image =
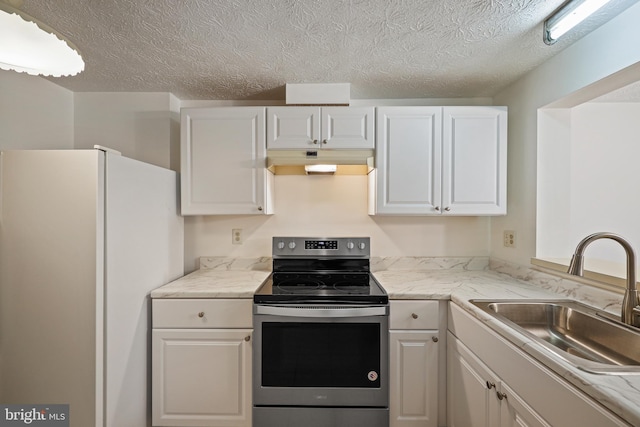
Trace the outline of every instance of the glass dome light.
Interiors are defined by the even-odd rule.
[[[0,69],[22,72],[32,75],[52,76],[56,77],[76,75],[84,70],[85,64],[77,48],[63,36],[48,26],[17,9],[5,4],[0,0]]]

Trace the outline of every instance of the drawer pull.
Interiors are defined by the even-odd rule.
[[[251,336],[249,335],[245,337],[244,340],[248,342],[249,340],[250,342]]]
[[[199,318],[203,318],[205,314],[204,312],[199,312],[198,315]]]
[[[419,317],[418,314],[414,313],[412,313],[411,316],[413,319],[417,319]]]

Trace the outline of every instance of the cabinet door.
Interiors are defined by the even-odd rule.
[[[497,377],[449,332],[447,342],[447,414],[449,427],[500,427],[500,411],[499,400],[496,394],[496,387],[500,386]]]
[[[271,107],[267,109],[268,120],[267,149],[319,149],[321,145],[320,142],[320,108],[316,107]]]
[[[436,427],[438,423],[438,344],[432,339],[438,337],[437,331],[390,331],[390,376],[390,427]]]
[[[501,421],[500,427],[550,427],[552,426],[543,419],[511,389],[505,384],[501,382],[499,394],[502,398],[501,403],[501,411],[500,415]]]
[[[251,329],[190,330],[166,329],[154,329],[152,333],[152,418],[154,426],[175,426],[250,427],[252,406],[251,393]]]
[[[376,214],[437,214],[440,208],[441,190],[441,135],[442,109],[438,107],[377,107],[376,125],[377,129],[376,136]]]
[[[443,179],[442,204],[444,213],[448,215],[495,215],[506,214],[507,133],[507,113],[505,107],[443,107]]]
[[[324,107],[322,110],[322,131],[321,140],[322,148],[333,149],[374,149],[374,107]]]
[[[270,192],[271,179],[266,167],[265,126],[265,108],[243,107],[231,107],[229,108],[197,108],[183,109],[181,117],[181,210],[183,215],[236,214],[258,214],[271,213]]]

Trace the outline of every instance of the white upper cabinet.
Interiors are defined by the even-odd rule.
[[[507,114],[506,107],[444,107],[443,111],[442,190],[442,206],[445,213],[453,215],[506,215],[507,133]]]
[[[356,149],[374,149],[374,107],[269,107],[268,111],[267,138],[267,148],[278,150]]]
[[[272,194],[273,176],[266,168],[265,119],[265,107],[224,107],[222,108],[186,108],[181,111],[181,214],[186,215],[246,214],[265,214],[272,213]]]
[[[376,198],[370,205],[370,214],[414,215],[506,215],[507,112],[505,107],[377,107],[377,120],[376,170],[369,183],[376,188],[369,193]]]
[[[377,178],[375,195],[376,199],[375,214],[425,214],[434,213],[440,202],[441,190],[442,108],[438,107],[377,107],[377,144],[375,161]]]

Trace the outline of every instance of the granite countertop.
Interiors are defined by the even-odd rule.
[[[408,262],[405,258],[401,262],[385,259],[380,262],[372,263],[375,277],[385,289],[392,300],[416,299],[429,299],[450,300],[464,309],[491,329],[568,381],[632,425],[640,425],[640,375],[612,375],[594,374],[575,368],[526,336],[509,327],[472,305],[470,299],[514,299],[525,298],[548,299],[574,299],[595,307],[619,314],[622,296],[564,279],[506,263],[496,262],[489,266],[488,258],[485,267],[477,259],[470,263],[449,260],[435,269],[424,269],[424,261]],[[270,262],[265,257],[254,263],[244,262],[241,269],[231,261],[206,257],[205,264],[201,258],[201,269],[153,291],[152,298],[250,298],[261,283],[268,277]]]

